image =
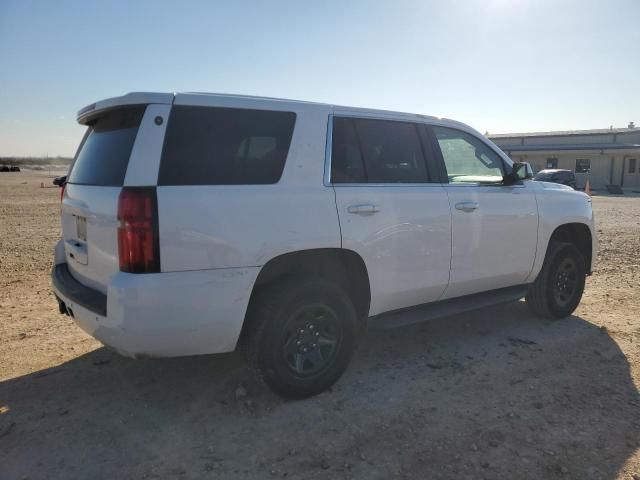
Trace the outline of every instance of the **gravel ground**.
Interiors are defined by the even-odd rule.
[[[552,323],[535,319],[521,302],[395,330],[370,332],[343,379],[330,391],[305,401],[285,402],[250,380],[240,354],[158,360],[129,360],[113,354],[77,328],[69,318],[59,314],[48,284],[53,245],[59,236],[59,190],[39,187],[41,182],[51,183],[43,173],[0,174],[0,479],[72,479],[219,478],[368,479],[530,479],[553,478],[640,480],[640,198],[594,197],[601,247],[596,273],[589,279],[583,302],[573,317]]]

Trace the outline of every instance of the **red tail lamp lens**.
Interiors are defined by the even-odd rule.
[[[134,273],[156,273],[160,271],[160,267],[156,192],[155,188],[139,187],[128,188],[124,187],[121,192],[118,201],[118,249],[120,271]]]

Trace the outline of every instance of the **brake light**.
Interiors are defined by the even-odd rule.
[[[118,250],[120,271],[134,273],[158,273],[160,268],[156,190],[152,187],[124,187],[120,193],[118,201]]]
[[[66,182],[60,186],[60,201],[62,202],[63,200],[66,187]]]

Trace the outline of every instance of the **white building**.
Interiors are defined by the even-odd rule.
[[[488,135],[488,137],[510,156],[513,160],[530,162],[535,172],[547,168],[569,169],[575,172],[579,188],[583,188],[588,175],[592,189],[604,189],[606,185],[618,185],[631,190],[640,190],[640,129],[631,125],[627,128],[614,128],[598,130],[560,131],[527,133],[515,133]]]

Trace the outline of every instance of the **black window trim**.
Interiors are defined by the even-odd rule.
[[[439,170],[438,163],[434,157],[434,152],[431,146],[428,150],[422,129],[425,123],[418,120],[388,116],[371,114],[342,112],[338,113],[333,112],[328,115],[327,132],[325,148],[325,163],[323,184],[326,186],[339,187],[405,187],[428,186],[438,186],[442,183],[438,177]],[[428,179],[426,182],[373,182],[333,183],[331,179],[333,136],[333,127],[335,118],[345,118],[353,120],[363,119],[366,120],[378,120],[412,124],[416,129]]]
[[[497,155],[501,162],[503,175],[509,171],[509,167],[501,153],[485,140],[469,131],[447,125],[443,125],[425,122],[424,124],[426,127],[440,167],[441,177],[441,183],[457,187],[499,187],[504,188],[503,183],[485,183],[479,182],[451,183],[446,172],[446,167],[440,146],[434,131],[432,127],[438,127],[456,131],[466,134],[479,141],[491,151]],[[520,187],[524,186],[523,182],[519,181],[509,186],[512,187]]]

